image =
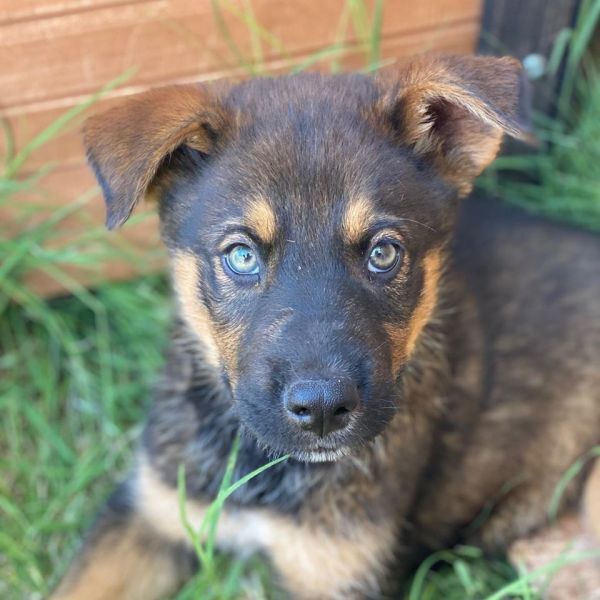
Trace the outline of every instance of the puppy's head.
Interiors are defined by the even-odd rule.
[[[466,58],[420,58],[375,78],[356,75],[329,77],[314,75],[257,80],[229,88],[178,86],[148,92],[88,121],[84,135],[88,156],[106,197],[108,227],[120,227],[139,200],[150,194],[158,198],[163,238],[170,252],[175,287],[182,316],[205,347],[206,359],[226,379],[242,423],[265,446],[310,461],[332,460],[368,442],[383,430],[401,402],[395,383],[417,347],[423,330],[435,310],[445,244],[451,233],[459,197],[469,192],[474,178],[496,156],[503,133],[525,136],[515,117],[521,76],[518,63],[510,59]]]

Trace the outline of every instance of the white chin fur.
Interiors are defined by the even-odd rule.
[[[314,463],[335,462],[343,457],[348,456],[351,452],[350,448],[346,447],[340,447],[342,448],[327,450],[318,450],[307,452],[303,452],[293,453],[293,457],[297,460],[303,462]]]

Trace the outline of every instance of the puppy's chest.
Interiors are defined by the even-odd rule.
[[[300,590],[309,597],[317,597],[323,589],[347,589],[348,582],[367,587],[376,585],[375,574],[383,573],[384,559],[395,543],[396,530],[393,516],[380,514],[373,518],[357,513],[353,516],[334,503],[320,511],[316,509],[296,515],[286,515],[267,508],[251,507],[225,507],[220,515],[216,532],[216,542],[219,549],[242,556],[259,552],[267,557],[285,581],[285,586],[293,590]],[[139,515],[165,539],[192,547],[192,541],[184,525],[177,490],[161,481],[150,465],[141,459],[136,476],[134,494]],[[199,500],[188,500],[185,505],[185,518],[195,531],[200,530],[209,510],[209,504]]]
[[[140,515],[165,538],[171,541],[191,545],[193,540],[183,524],[186,522],[191,525],[194,532],[207,530],[203,526],[209,512],[210,502],[189,498],[184,505],[185,514],[183,514],[177,489],[164,483],[150,465],[142,459],[136,474],[134,496]],[[250,553],[263,550],[277,537],[275,533],[277,526],[276,519],[266,511],[253,508],[224,508],[219,516],[217,532],[217,543],[222,549],[238,553]]]

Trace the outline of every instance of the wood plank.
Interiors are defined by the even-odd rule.
[[[144,2],[149,0],[4,0],[0,6],[0,25],[5,24],[65,15],[71,13],[81,13],[86,11],[108,6],[116,8],[125,4],[130,4]]]
[[[479,25],[477,21],[472,21],[398,36],[385,39],[382,44],[382,55],[384,59],[395,58],[425,51],[434,50],[462,53],[471,52],[475,46],[479,32]],[[37,133],[74,105],[85,98],[71,97],[51,105],[40,104],[32,111],[30,106],[15,114],[7,111],[9,123],[14,135],[16,147],[20,148]],[[68,132],[54,139],[38,150],[26,164],[26,171],[30,172],[51,162],[67,166],[78,164],[83,156],[78,123],[73,123]],[[114,92],[106,99],[98,103],[90,112],[100,112],[116,102],[121,96],[144,90],[144,86],[137,87],[129,86]],[[188,78],[172,79],[159,82],[160,85],[174,82],[197,81],[211,77],[239,75],[235,70],[198,75]],[[360,51],[355,51],[344,58],[343,63],[346,68],[359,68],[365,63]],[[271,71],[278,72],[285,70],[285,62],[274,60],[269,65]],[[0,140],[0,154],[4,142]]]
[[[222,35],[215,26],[210,0],[153,0],[137,4],[126,4],[117,8],[105,7],[95,8],[83,14],[76,13],[0,26],[0,52],[3,57],[3,68],[0,72],[0,87],[3,91],[2,103],[3,107],[20,106],[50,99],[81,95],[96,90],[132,65],[138,69],[130,84],[141,85],[220,70],[233,66],[235,62]],[[296,0],[292,3],[275,0],[254,0],[256,16],[262,25],[285,43],[287,51],[293,55],[304,53],[334,42],[344,0],[321,2],[314,0]],[[425,2],[386,2],[382,33],[387,36],[446,26],[452,23],[472,21],[480,17],[481,0],[436,0]],[[227,21],[234,39],[238,40],[245,55],[251,55],[250,42],[246,27],[241,20],[229,15]],[[265,59],[273,60],[282,54],[275,49],[265,48]]]

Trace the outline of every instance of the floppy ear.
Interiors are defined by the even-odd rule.
[[[88,159],[102,189],[107,209],[106,224],[109,230],[121,226],[128,218],[136,205],[148,192],[155,180],[159,168],[168,156],[180,146],[185,145],[207,154],[213,151],[223,136],[230,121],[226,110],[206,88],[194,85],[180,85],[151,90],[128,99],[121,105],[88,119],[84,126],[84,142]]]
[[[496,157],[504,133],[532,143],[534,138],[520,113],[526,81],[520,64],[516,59],[468,56],[421,56],[380,75],[378,80],[385,90],[378,107],[379,115],[383,114],[397,139],[403,144],[411,147],[416,154],[431,160],[444,178],[452,183],[463,196],[471,190],[473,180]]]

